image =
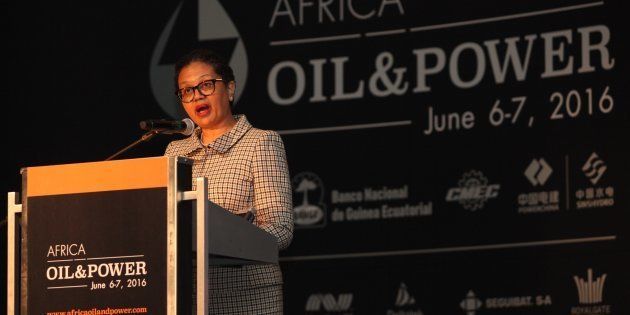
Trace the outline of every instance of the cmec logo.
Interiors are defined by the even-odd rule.
[[[197,1],[182,1],[177,7],[169,19],[158,40],[152,54],[150,68],[150,81],[153,94],[161,108],[172,118],[179,119],[186,117],[186,115],[174,94],[174,64],[177,58],[193,47],[204,47],[212,49],[228,59],[236,79],[236,86],[235,103],[237,102],[245,88],[248,67],[246,50],[237,29],[222,5],[216,0],[199,0]]]
[[[310,295],[306,303],[305,310],[308,312],[316,312],[320,311],[335,312],[341,312],[350,310],[353,298],[353,294],[349,293],[344,293],[340,294],[336,297],[332,294],[329,293],[325,294],[321,294],[317,293]]]
[[[486,201],[498,197],[500,186],[499,184],[489,184],[488,180],[481,171],[471,170],[463,174],[462,178],[458,182],[458,187],[454,187],[449,189],[445,198],[447,202],[459,202],[463,208],[473,211],[484,208]]]

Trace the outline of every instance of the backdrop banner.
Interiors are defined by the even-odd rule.
[[[630,152],[625,137],[630,134],[627,85],[621,75],[630,71],[624,56],[630,55],[623,29],[630,27],[623,1],[558,0],[515,2],[480,1],[342,0],[287,0],[253,1],[200,0],[196,1],[112,1],[100,3],[9,3],[9,83],[3,93],[17,113],[8,123],[9,162],[5,164],[5,191],[19,191],[19,167],[101,160],[142,136],[137,122],[150,118],[182,119],[185,115],[174,94],[173,65],[177,57],[195,47],[208,47],[227,57],[236,75],[236,112],[245,114],[255,127],[278,130],[286,146],[293,187],[295,230],[292,246],[280,254],[285,282],[285,313],[290,314],[481,314],[630,314],[627,298],[630,294],[629,188]],[[124,158],[160,155],[175,136],[163,136],[126,153]]]

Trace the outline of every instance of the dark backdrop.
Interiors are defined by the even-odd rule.
[[[92,3],[9,3],[6,10],[5,54],[7,69],[2,91],[5,105],[5,158],[2,191],[20,191],[20,167],[102,160],[142,136],[137,122],[151,118],[183,118],[172,94],[172,64],[177,56],[195,46],[211,47],[228,57],[237,72],[238,108],[256,127],[279,130],[285,143],[294,187],[296,230],[292,246],[282,254],[287,313],[392,314],[577,314],[588,311],[598,314],[626,314],[630,283],[628,227],[628,119],[626,11],[622,1],[531,1],[520,3],[458,1],[422,2],[405,0],[315,1],[274,0],[261,2],[241,1],[131,1]],[[172,137],[159,137],[127,153],[124,158],[160,155]],[[585,280],[585,287],[603,293],[602,299],[580,297],[576,281]],[[451,125],[439,133],[428,122],[435,115]],[[594,280],[606,278],[598,289],[589,284],[588,269]],[[520,62],[504,62],[509,54]]]

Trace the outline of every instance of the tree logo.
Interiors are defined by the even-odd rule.
[[[323,198],[324,192],[322,180],[316,174],[309,172],[302,172],[293,177],[294,220],[296,227],[323,227],[326,223],[326,216],[325,207],[323,203]]]

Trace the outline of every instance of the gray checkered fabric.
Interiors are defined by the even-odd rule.
[[[193,160],[193,178],[206,176],[209,182],[208,193],[211,201],[236,214],[244,213],[251,210],[255,212],[254,224],[277,238],[279,249],[285,249],[291,241],[293,232],[292,194],[284,146],[277,132],[253,128],[244,115],[236,115],[237,123],[232,129],[206,146],[201,141],[199,128],[188,138],[170,143],[165,151],[165,156],[183,156]],[[282,314],[282,275],[278,265],[249,265],[240,267],[211,267],[208,275],[210,284],[209,310],[211,314]]]

